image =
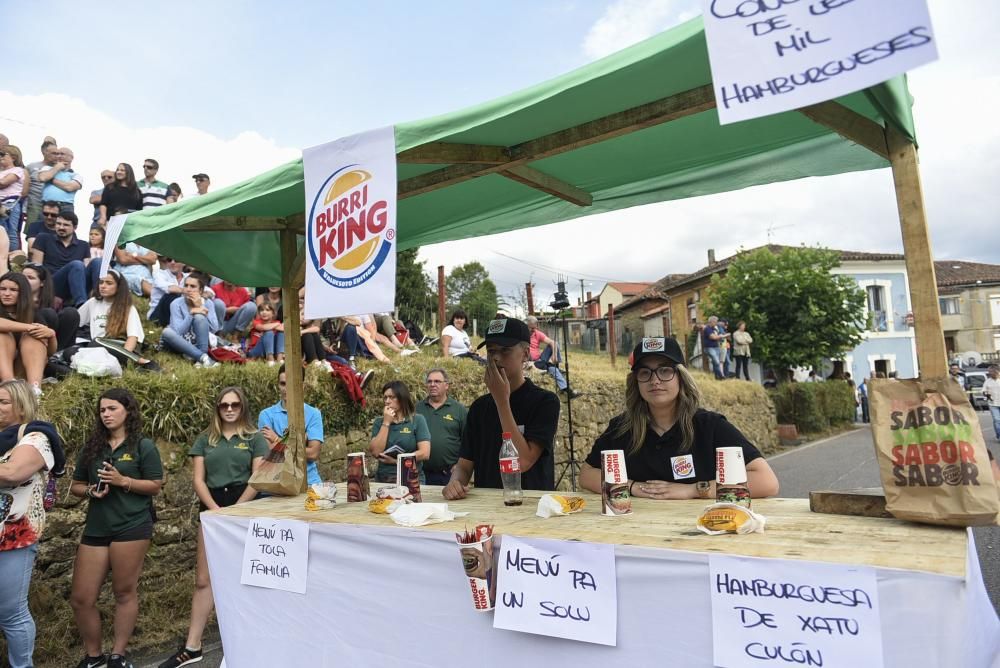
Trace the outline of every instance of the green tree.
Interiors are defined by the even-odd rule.
[[[731,262],[724,276],[713,276],[707,297],[706,312],[728,318],[733,331],[738,320],[744,320],[754,341],[751,347],[753,357],[777,371],[797,366],[817,366],[822,359],[835,359],[857,346],[861,340],[867,317],[865,294],[852,277],[830,273],[839,263],[839,254],[825,249],[804,247],[786,249],[776,254],[764,249],[740,255]]]
[[[486,269],[481,263],[474,261],[453,268],[446,279],[447,297],[448,304],[452,307],[460,307],[467,311],[470,317],[482,320],[490,318],[496,313],[500,301],[495,284],[490,278]]]
[[[424,262],[417,259],[419,248],[411,248],[397,253],[396,284],[396,304],[401,320],[413,320],[424,326],[430,323],[430,315],[436,309],[436,300],[429,276],[424,271]]]

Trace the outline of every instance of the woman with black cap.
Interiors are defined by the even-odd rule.
[[[776,476],[757,448],[722,415],[700,408],[700,392],[693,378],[684,365],[683,354],[676,340],[669,338],[644,338],[632,352],[631,371],[626,380],[625,411],[611,420],[607,429],[596,441],[580,473],[580,486],[599,494],[602,486],[601,453],[606,450],[625,450],[630,495],[641,498],[674,499],[715,498],[715,450],[720,447],[742,447],[746,465],[748,484],[752,497],[776,496],[779,486]]]

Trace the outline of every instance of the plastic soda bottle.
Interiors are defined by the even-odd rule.
[[[523,496],[521,485],[521,473],[519,456],[509,432],[502,432],[502,443],[499,455],[499,464],[504,491],[504,505],[509,506],[522,506]]]

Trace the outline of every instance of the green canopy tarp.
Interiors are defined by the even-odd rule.
[[[887,159],[796,111],[724,126],[718,124],[703,26],[700,17],[555,79],[465,110],[395,126],[400,190],[397,225],[399,249],[529,227],[655,202],[705,195],[787,180],[888,167]],[[133,240],[241,285],[283,285],[278,230],[252,231],[254,220],[301,216],[304,209],[303,171],[301,158],[233,186],[172,205],[130,214],[119,241]],[[436,142],[494,148],[493,159],[526,158],[521,165],[552,178],[592,200],[590,206],[581,206],[515,180],[517,169],[505,177],[500,166],[448,160],[428,165],[420,150]],[[910,100],[904,77],[835,100],[864,123],[891,128],[915,142]],[[486,168],[495,171],[431,191],[422,186]],[[661,117],[646,128],[643,119],[659,110]],[[629,128],[617,134],[615,123]],[[194,231],[198,226],[218,231]]]

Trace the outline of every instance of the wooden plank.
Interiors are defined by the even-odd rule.
[[[291,285],[288,279],[292,274],[298,253],[296,234],[292,230],[284,229],[280,234],[282,274],[286,279],[282,289],[282,302],[284,311],[286,368],[286,406],[288,413],[288,451],[293,459],[297,457],[301,460],[303,468],[303,483],[301,491],[305,491],[305,466],[304,374],[302,364],[300,313],[298,298],[298,288]]]
[[[892,516],[886,509],[886,504],[884,492],[881,488],[868,488],[844,491],[816,491],[810,492],[810,510],[815,513],[872,517],[891,518]]]
[[[400,181],[398,189],[398,198],[403,199],[439,189],[485,175],[491,174],[604,141],[663,123],[706,111],[716,107],[712,85],[706,85],[562,130],[509,147],[511,161],[493,165],[456,165]]]
[[[432,142],[401,152],[397,154],[397,163],[418,164],[501,164],[511,160],[507,147],[501,146],[436,142]]]
[[[834,101],[827,101],[797,110],[815,122],[832,130],[844,138],[868,149],[885,159],[889,159],[884,129],[874,121]]]
[[[532,168],[521,165],[499,172],[505,177],[559,198],[579,206],[592,206],[593,198],[591,194],[585,191],[554,177]]]
[[[346,485],[339,483],[338,504],[331,510],[312,512],[304,510],[305,496],[270,498],[212,511],[225,516],[286,518],[313,522],[398,528],[402,540],[409,531],[442,531],[450,534],[478,524],[494,524],[496,533],[524,536],[684,550],[698,553],[739,555],[906,569],[960,577],[965,577],[967,539],[964,529],[914,524],[894,519],[812,514],[805,499],[754,499],[753,509],[769,519],[764,534],[709,536],[697,530],[694,522],[706,505],[705,501],[661,501],[633,498],[634,514],[622,517],[607,517],[600,515],[600,496],[584,491],[586,506],[578,515],[542,519],[534,515],[541,492],[526,489],[522,507],[504,507],[501,490],[472,488],[467,499],[448,502],[450,510],[471,513],[451,522],[410,529],[397,527],[388,516],[369,513],[366,503],[346,503]],[[439,487],[423,486],[424,501],[443,501]]]
[[[942,328],[933,256],[926,216],[916,147],[907,138],[890,126],[885,133],[892,170],[914,318],[915,340],[920,377],[945,377],[947,371],[947,356]]]
[[[306,250],[304,246],[303,249],[297,253],[291,268],[290,278],[291,286],[296,289],[303,287],[305,279],[305,266]]]
[[[287,220],[279,217],[231,216],[212,216],[185,225],[180,229],[186,232],[223,231],[279,231],[287,229]]]

